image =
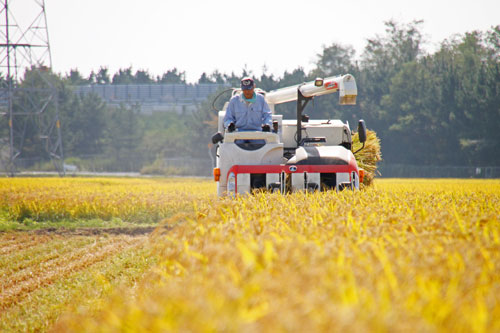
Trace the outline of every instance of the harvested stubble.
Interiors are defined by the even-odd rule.
[[[291,195],[261,194],[198,204],[195,215],[185,214],[173,217],[165,222],[177,226],[168,232],[156,234],[156,251],[163,260],[134,292],[119,291],[96,316],[74,316],[60,323],[57,329],[63,331],[245,331],[249,332],[304,331],[468,331],[487,332],[500,330],[500,224],[500,182],[452,180],[418,181],[381,181],[361,192],[297,193]]]
[[[100,299],[111,292],[113,285],[117,286],[123,283],[130,286],[155,262],[148,249],[146,235],[120,235],[116,236],[104,235],[91,237],[68,234],[38,235],[26,232],[0,233],[0,248],[4,249],[4,240],[7,247],[12,246],[12,240],[22,243],[28,239],[41,239],[40,245],[33,243],[2,255],[0,259],[0,332],[35,331],[46,331],[64,311],[76,312],[80,308],[87,306],[87,313],[99,307]]]

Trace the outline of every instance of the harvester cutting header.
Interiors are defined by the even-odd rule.
[[[218,132],[211,139],[216,146],[217,155],[214,177],[218,184],[218,195],[231,195],[259,190],[286,193],[297,190],[329,190],[358,189],[363,177],[363,170],[359,169],[352,151],[352,137],[349,124],[338,120],[311,120],[303,112],[309,101],[318,96],[338,92],[340,105],[352,105],[356,104],[357,90],[356,81],[351,74],[331,77],[267,92],[254,88],[253,80],[249,78],[242,79],[241,89],[233,89],[233,97],[218,114]],[[284,120],[281,115],[274,114],[274,105],[295,101],[297,105],[296,120]],[[364,144],[367,135],[364,121],[360,120],[358,126],[359,140]]]

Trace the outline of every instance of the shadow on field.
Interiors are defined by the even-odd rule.
[[[118,235],[139,236],[146,235],[150,234],[157,229],[161,229],[161,231],[166,231],[172,228],[163,224],[159,226],[129,227],[101,228],[78,228],[74,229],[66,228],[54,228],[36,229],[29,232],[38,235],[56,235],[67,236],[65,235],[74,236],[84,236],[113,235]]]

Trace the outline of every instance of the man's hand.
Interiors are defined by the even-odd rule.
[[[228,132],[234,132],[235,130],[235,124],[232,122],[231,122],[228,127],[227,130],[228,128]]]
[[[266,124],[267,125],[263,125],[262,127],[262,131],[265,132],[270,132],[270,126]]]

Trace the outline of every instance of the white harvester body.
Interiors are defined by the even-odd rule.
[[[338,120],[302,120],[302,111],[308,101],[315,97],[338,91],[340,104],[351,105],[356,103],[357,89],[353,75],[347,75],[332,77],[268,92],[258,91],[265,96],[267,102],[274,114],[274,105],[297,100],[297,120],[283,120],[281,115],[273,115],[273,132],[251,131],[241,131],[229,132],[223,128],[223,120],[228,103],[218,114],[218,131],[219,139],[214,141],[217,146],[216,166],[213,171],[218,185],[218,195],[233,195],[250,192],[254,190],[278,191],[284,193],[296,190],[359,189],[360,179],[360,172],[351,149],[352,144],[351,131],[348,124]],[[240,93],[237,88],[232,93]]]

